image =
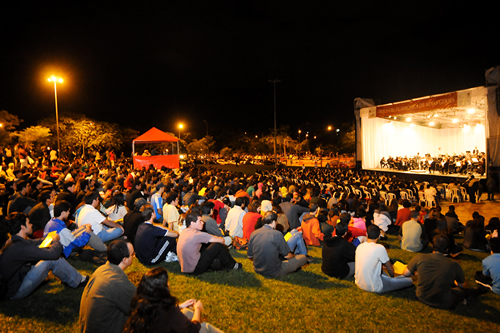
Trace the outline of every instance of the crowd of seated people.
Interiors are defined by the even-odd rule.
[[[417,155],[411,156],[382,157],[380,161],[380,167],[385,168],[403,171],[418,170],[426,170],[430,173],[451,174],[467,174],[476,173],[482,176],[485,172],[485,153],[473,153],[467,152],[459,155],[447,155],[431,156],[429,153],[424,156]]]
[[[342,279],[354,276],[356,285],[363,290],[378,293],[405,288],[413,284],[409,277],[396,277],[388,254],[379,242],[391,235],[399,235],[406,249],[426,250],[425,239],[433,245],[437,253],[458,256],[463,249],[452,236],[464,229],[466,241],[482,239],[477,230],[488,230],[492,240],[497,237],[498,223],[493,220],[485,227],[479,216],[462,226],[456,221],[449,222],[440,210],[439,202],[446,193],[447,184],[426,184],[371,172],[321,168],[307,169],[285,168],[261,171],[248,175],[207,166],[187,166],[177,170],[148,168],[135,169],[125,161],[116,160],[113,167],[104,157],[98,161],[54,160],[51,166],[25,166],[14,170],[15,179],[4,183],[2,209],[8,230],[2,230],[3,252],[0,271],[9,281],[19,268],[37,270],[32,257],[20,257],[10,263],[9,257],[15,258],[12,244],[39,244],[52,226],[60,233],[49,247],[52,255],[40,259],[58,261],[76,253],[85,245],[106,254],[108,261],[89,278],[80,274],[65,261],[58,263],[72,274],[71,287],[86,286],[81,305],[80,322],[85,331],[103,328],[110,332],[121,331],[127,319],[126,330],[141,322],[139,299],[154,303],[158,301],[144,290],[149,280],[159,279],[166,286],[169,276],[160,270],[148,273],[136,291],[122,271],[136,259],[149,266],[163,262],[178,262],[183,273],[196,275],[212,270],[240,270],[243,264],[234,260],[227,248],[232,244],[248,244],[248,254],[256,272],[266,277],[279,277],[296,271],[311,261],[306,246],[323,246],[323,272]],[[183,325],[198,327],[202,305],[193,299],[177,306],[169,292],[162,296],[175,306],[158,311],[179,318],[182,309],[192,307],[190,322],[183,321]],[[94,293],[103,299],[116,297],[125,303],[115,322],[110,322],[96,312],[100,305],[87,297]],[[7,298],[25,298],[33,289],[20,292],[21,284],[11,284]],[[492,278],[491,287],[496,293],[500,279],[496,269],[488,269],[483,272]],[[108,283],[115,276],[126,291],[117,294]],[[419,191],[432,198],[429,206],[420,200]],[[464,288],[464,297],[485,290],[469,290]],[[487,241],[476,249],[490,251]],[[151,318],[151,325],[160,325],[163,321]],[[464,241],[463,248],[476,247]],[[27,268],[23,259],[30,260],[31,266]],[[453,265],[458,275],[462,269]],[[132,308],[132,317],[127,317]]]

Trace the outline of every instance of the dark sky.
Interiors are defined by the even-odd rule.
[[[143,132],[154,126],[167,131],[175,131],[175,126],[180,120],[200,137],[206,133],[204,119],[208,122],[210,133],[233,129],[259,133],[273,127],[273,91],[268,79],[280,79],[277,88],[278,125],[287,123],[295,131],[299,127],[316,131],[353,119],[353,98],[358,97],[372,98],[379,104],[484,85],[484,70],[500,64],[497,6],[478,2],[462,4],[455,1],[349,1],[286,1],[102,1],[69,1],[3,2],[0,8],[0,108],[25,119],[24,125],[34,125],[40,118],[55,117],[53,87],[46,79],[51,72],[62,76],[66,81],[58,87],[59,112],[81,113],[98,120],[116,122]]]

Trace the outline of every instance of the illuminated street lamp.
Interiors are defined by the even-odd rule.
[[[300,142],[300,137],[301,131],[299,128],[298,132],[299,136],[299,144]]]
[[[328,128],[328,131],[330,131],[332,130],[332,126],[328,126],[327,130]]]
[[[58,115],[57,95],[57,82],[62,83],[64,79],[60,78],[56,78],[55,76],[51,76],[48,80],[49,82],[53,82],[54,83],[55,101],[56,121],[57,142],[58,148],[58,154],[60,154],[60,143],[59,134]]]
[[[183,128],[183,124],[182,123],[178,125],[179,133],[179,138],[177,146],[178,146],[178,154],[180,154],[180,149],[179,142],[181,138],[181,129]]]

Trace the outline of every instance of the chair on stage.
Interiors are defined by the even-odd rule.
[[[456,188],[451,190],[451,201],[452,203],[457,202],[457,203],[461,202],[460,195],[459,197],[459,192],[460,190]]]
[[[387,193],[385,201],[385,203],[388,207],[391,203],[393,199],[394,200],[396,199],[396,195],[393,193]]]

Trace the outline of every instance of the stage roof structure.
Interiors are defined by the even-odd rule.
[[[155,127],[152,127],[151,129],[140,136],[133,140],[133,143],[141,143],[145,144],[147,143],[168,142],[178,142],[177,138],[164,132],[160,130]]]

